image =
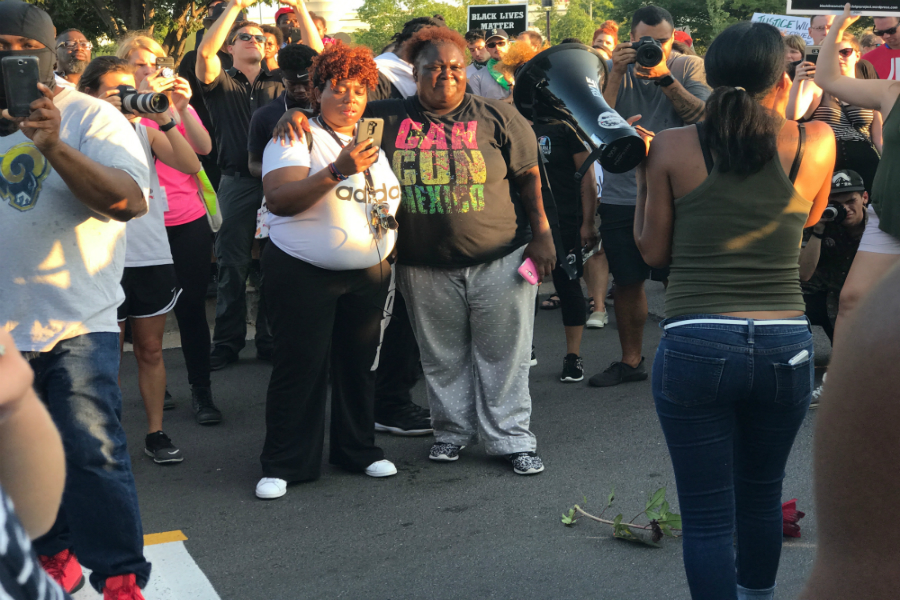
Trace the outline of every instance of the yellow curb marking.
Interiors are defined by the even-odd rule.
[[[173,542],[184,541],[188,539],[181,530],[178,530],[153,534],[144,535],[144,546],[156,545]]]

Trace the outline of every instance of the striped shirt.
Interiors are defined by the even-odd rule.
[[[815,110],[811,119],[828,123],[834,131],[836,139],[842,141],[871,141],[871,127],[874,117],[874,111],[870,109],[865,109],[855,106],[843,104],[829,94],[823,94],[819,105]]]

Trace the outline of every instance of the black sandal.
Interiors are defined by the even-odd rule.
[[[554,310],[560,308],[560,297],[556,294],[552,294],[548,299],[543,301],[539,307],[543,310]]]

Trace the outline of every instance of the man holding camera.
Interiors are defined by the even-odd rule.
[[[136,133],[112,105],[54,84],[55,28],[49,16],[38,7],[15,0],[0,3],[0,55],[14,65],[0,63],[16,87],[37,87],[40,96],[23,112],[4,110],[0,128],[0,153],[5,157],[0,170],[0,252],[0,328],[8,331],[35,371],[34,386],[60,431],[65,450],[67,475],[62,506],[50,531],[33,543],[46,571],[69,591],[83,583],[83,574],[72,550],[91,572],[91,584],[107,598],[138,600],[151,571],[143,555],[143,536],[136,489],[121,421],[121,394],[117,382],[119,367],[119,328],[115,314],[124,297],[120,284],[125,256],[125,222],[146,212],[150,171]],[[37,59],[40,84],[20,75],[15,61]],[[11,110],[4,85],[0,106]],[[0,355],[16,349],[0,348]]]
[[[866,207],[868,197],[862,177],[853,170],[842,170],[834,172],[828,207],[819,222],[804,233],[804,245],[800,254],[800,279],[806,305],[806,314],[812,324],[822,326],[829,338],[833,341],[834,325],[838,312],[840,294],[857,251],[867,222]]]
[[[705,71],[702,57],[682,55],[672,51],[674,39],[674,21],[669,11],[653,5],[640,8],[633,16],[630,36],[631,42],[617,45],[612,54],[611,68],[604,92],[605,101],[622,116],[632,122],[638,120],[642,127],[653,133],[701,121],[705,111],[705,102],[711,92],[705,81]],[[634,170],[621,174],[605,172],[600,211],[603,245],[616,286],[614,306],[623,358],[589,380],[590,386],[603,387],[647,379],[648,375],[642,355],[643,330],[648,313],[644,282],[650,275],[651,269],[644,261],[636,245],[633,233],[637,187]]]

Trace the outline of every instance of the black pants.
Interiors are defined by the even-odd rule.
[[[827,305],[828,292],[823,291],[803,295],[806,306],[805,312],[807,317],[812,325],[822,326],[830,341],[833,342],[834,327],[828,314]]]
[[[579,278],[571,279],[562,267],[558,263],[552,272],[553,281],[556,293],[559,297],[563,323],[565,327],[582,326],[586,323],[586,311],[585,300],[580,280],[583,275],[583,267],[580,229],[582,221],[580,215],[569,217],[560,215],[560,237],[565,251],[575,255],[576,260],[575,267]],[[558,257],[562,260],[566,260],[566,257]]]
[[[393,306],[388,309],[391,314],[390,322],[385,330],[376,377],[375,398],[375,419],[388,417],[412,402],[411,390],[416,384],[420,375],[420,355],[407,310],[405,301],[399,291],[395,290]]]
[[[210,259],[212,246],[211,232],[206,215],[191,222],[166,228],[175,268],[178,284],[183,291],[174,309],[180,332],[182,350],[185,360],[189,382],[192,387],[210,387],[210,331],[206,316],[206,295],[211,267]]]
[[[332,397],[329,462],[358,472],[384,457],[374,440],[374,363],[381,337],[383,315],[391,274],[391,266],[386,261],[368,269],[340,271],[322,269],[288,255],[272,243],[268,243],[263,253],[265,297],[274,335],[273,369],[267,393],[266,416],[267,433],[261,459],[263,475],[293,481],[315,480],[320,476],[324,440],[329,360],[331,369]]]

